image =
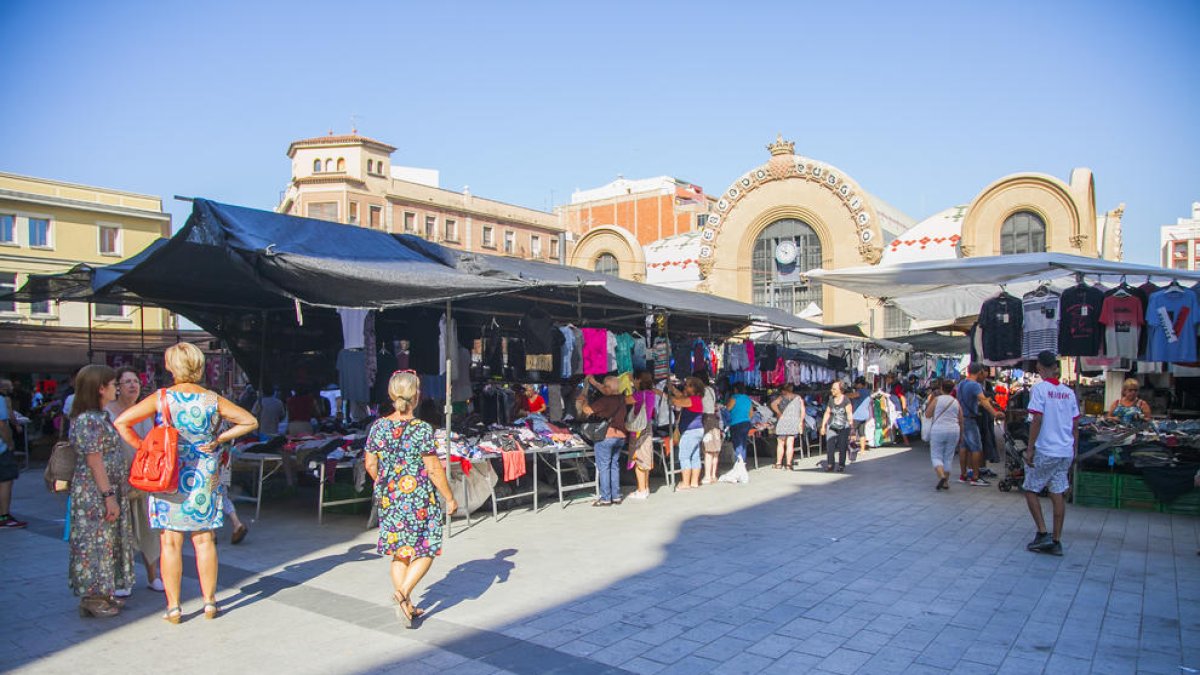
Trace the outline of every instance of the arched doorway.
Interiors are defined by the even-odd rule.
[[[822,287],[816,283],[803,284],[800,276],[808,271],[822,266],[822,244],[814,228],[802,220],[795,218],[783,218],[773,222],[760,232],[754,243],[752,254],[752,302],[758,305],[778,308],[796,315],[813,303],[823,308]]]

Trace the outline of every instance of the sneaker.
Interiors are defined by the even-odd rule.
[[[1049,547],[1048,546],[1040,551],[1054,556],[1063,557],[1063,549],[1060,541],[1052,541]]]
[[[963,476],[959,476],[958,478],[958,482],[965,484],[969,484],[973,481]]]
[[[975,486],[990,486],[990,482],[982,478],[977,478],[970,481],[970,485]]]
[[[985,468],[980,470],[980,476],[987,478],[996,478],[997,474],[993,471],[989,469]]]
[[[1027,546],[1027,550],[1034,552],[1041,552],[1045,550],[1054,543],[1050,533],[1037,533],[1035,537]]]
[[[129,589],[116,589],[113,593],[114,596],[120,598],[127,598],[132,595],[132,591]]]
[[[23,521],[19,521],[9,514],[0,515],[0,528],[25,528],[28,524]]]
[[[165,589],[161,579],[156,578],[147,586],[151,590],[159,592],[164,592]]]
[[[940,491],[944,490],[948,490],[948,478],[942,478],[938,480],[938,481],[935,487],[936,490]]]
[[[645,491],[637,491],[633,492],[626,496],[626,499],[644,500],[648,498],[649,494],[649,490]]]

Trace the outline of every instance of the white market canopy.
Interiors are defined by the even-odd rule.
[[[983,302],[998,293],[1002,284],[1011,293],[1018,296],[1045,282],[1060,290],[1073,285],[1080,274],[1088,281],[1116,285],[1124,279],[1135,286],[1146,281],[1161,285],[1174,281],[1200,281],[1200,272],[1195,272],[1056,253],[1025,254],[938,260],[858,267],[833,270],[816,269],[806,273],[809,280],[856,292],[866,296],[890,301],[918,321],[948,321],[976,315]]]

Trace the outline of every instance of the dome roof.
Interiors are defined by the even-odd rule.
[[[920,222],[900,235],[885,247],[881,263],[882,265],[959,258],[958,242],[961,238],[961,225],[967,209],[966,204],[946,209]]]

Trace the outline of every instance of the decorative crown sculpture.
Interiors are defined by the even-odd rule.
[[[772,156],[790,155],[794,155],[794,142],[788,141],[784,141],[781,134],[777,134],[777,141],[766,146]]]

